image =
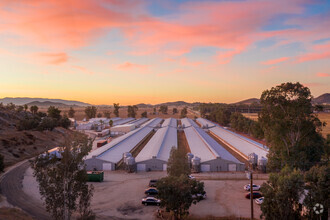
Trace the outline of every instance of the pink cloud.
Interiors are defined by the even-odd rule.
[[[145,65],[137,64],[129,62],[126,62],[117,66],[117,69],[122,70],[146,70],[148,69],[148,65]]]
[[[282,57],[280,58],[274,59],[266,61],[261,62],[261,64],[266,65],[272,65],[280,63],[286,61],[290,59],[289,57]]]
[[[317,73],[316,76],[319,77],[330,77],[330,74],[326,73]]]
[[[308,53],[301,56],[297,58],[297,62],[300,63],[310,61],[326,59],[330,59],[330,51],[322,51],[320,52]]]
[[[39,57],[45,61],[46,63],[54,65],[57,65],[65,63],[68,61],[68,55],[65,53],[39,53],[38,56]]]
[[[0,4],[0,19],[5,22],[0,24],[0,30],[19,36],[27,42],[48,47],[55,47],[59,49],[75,48],[89,45],[96,39],[103,36],[112,29],[119,29],[123,35],[126,42],[132,49],[131,54],[142,55],[160,53],[172,56],[180,56],[191,51],[195,47],[212,46],[228,52],[218,52],[215,58],[220,63],[228,63],[236,55],[244,51],[256,41],[260,39],[261,28],[272,18],[280,13],[298,14],[302,12],[304,0],[291,0],[265,1],[253,0],[249,1],[195,2],[187,2],[178,7],[175,19],[168,17],[157,18],[148,13],[146,1],[122,1],[118,0],[104,1],[87,0],[83,2],[79,0],[61,1],[54,0],[42,1],[13,1]]]

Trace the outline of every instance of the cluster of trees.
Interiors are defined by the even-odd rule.
[[[257,121],[255,121],[243,116],[242,114],[238,112],[235,112],[230,114],[230,126],[236,131],[242,132],[250,135],[258,139],[263,139],[264,137],[264,133],[259,122]]]
[[[173,215],[175,219],[180,219],[186,217],[189,213],[189,209],[192,204],[195,204],[200,201],[202,197],[205,193],[204,188],[204,183],[188,177],[190,173],[190,169],[186,153],[183,150],[177,149],[173,147],[171,151],[167,170],[168,176],[161,179],[157,182],[158,196],[161,201],[161,207],[163,207]]]
[[[105,110],[104,109],[103,114],[101,112],[97,112],[97,108],[94,106],[87,106],[85,109],[85,114],[87,119],[96,118],[94,117],[102,118],[100,117],[110,118],[111,116],[111,111],[107,110]],[[69,111],[69,116],[72,117],[74,116],[74,112],[72,116],[70,116],[70,114],[71,108],[74,111],[71,107]]]
[[[218,123],[223,126],[230,126],[236,131],[242,132],[250,135],[258,139],[264,139],[264,134],[259,122],[250,119],[242,115],[242,113],[238,112],[233,108],[229,105],[223,104],[205,104],[205,103],[200,105],[200,112],[202,117],[205,117],[210,120]]]
[[[264,132],[266,140],[270,147],[268,158],[268,169],[274,172],[270,174],[269,180],[262,185],[261,191],[265,198],[261,206],[262,214],[267,219],[298,219],[303,215],[309,219],[326,219],[328,215],[330,180],[330,167],[329,163],[330,155],[330,135],[325,139],[321,136],[320,131],[323,125],[313,112],[313,107],[311,103],[311,95],[310,90],[299,83],[284,83],[263,92],[261,98],[262,109],[259,115],[259,123]],[[322,213],[317,214],[313,209],[316,203],[322,204],[324,208]]]
[[[167,114],[168,108],[168,106],[166,105],[161,105],[159,108],[159,112],[161,112],[163,114]]]
[[[119,117],[119,113],[120,105],[119,103],[113,103],[114,109],[113,113],[114,113],[116,117]]]
[[[147,112],[148,111],[145,111],[141,113],[141,117],[147,118],[148,117]]]
[[[87,106],[85,109],[85,114],[87,118],[88,119],[95,118],[97,113],[97,108],[94,106]]]
[[[328,214],[328,208],[330,204],[329,192],[330,186],[330,164],[322,166],[315,166],[305,173],[298,169],[291,168],[288,166],[284,167],[279,173],[271,173],[267,182],[262,185],[261,190],[264,197],[264,201],[261,206],[262,215],[267,219],[301,219],[301,215],[308,219],[327,219]],[[322,213],[317,214],[314,209],[315,204],[321,204],[324,208]]]
[[[322,136],[320,132],[323,124],[321,122],[313,112],[313,108],[311,102],[312,97],[309,89],[299,83],[284,83],[263,92],[261,98],[261,102],[263,106],[262,110],[259,114],[259,122],[264,132],[267,143],[271,146],[268,157],[269,159],[268,166],[271,170],[280,171],[285,165],[303,170],[307,170],[321,161],[321,157],[326,151],[326,141]],[[330,158],[323,158],[328,160]]]
[[[59,126],[64,128],[68,128],[71,124],[71,122],[66,115],[61,116],[61,111],[57,108],[53,106],[50,106],[47,111],[47,115],[46,113],[38,112],[38,107],[36,106],[31,106],[30,109],[32,113],[33,114],[25,114],[25,115],[24,119],[20,120],[17,126],[18,130],[31,130],[36,129],[41,131],[46,130],[53,130],[54,128]]]
[[[61,154],[60,158],[53,156],[48,153],[39,156],[31,162],[32,167],[34,171],[34,176],[39,184],[39,191],[45,203],[47,212],[49,212],[54,219],[63,219],[67,220],[71,219],[72,213],[76,211],[79,215],[78,219],[91,220],[96,218],[90,207],[91,199],[93,195],[93,186],[87,184],[87,175],[83,159],[92,148],[92,141],[84,135],[76,133],[65,141],[60,149]]]
[[[173,114],[173,115],[178,113],[178,109],[177,108],[173,108],[172,112]]]
[[[183,118],[185,118],[187,116],[188,110],[187,112],[187,107],[184,107],[181,111],[180,117]]]
[[[128,111],[128,115],[126,116],[130,117],[135,118],[138,110],[138,107],[135,105],[131,106],[128,106],[128,110],[126,111]]]

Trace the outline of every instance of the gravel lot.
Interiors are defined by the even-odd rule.
[[[160,178],[166,176],[166,172],[156,172],[126,173],[122,171],[114,171],[110,172],[105,172],[105,181],[101,183],[93,183],[95,189],[92,203],[92,207],[99,219],[107,219],[111,217],[111,219],[154,219],[154,214],[159,207],[153,206],[143,206],[141,203],[141,198],[144,197],[144,191],[148,186],[149,180]],[[247,192],[243,190],[243,186],[250,181],[239,179],[236,177],[241,175],[233,174],[233,180],[228,179],[231,173],[216,173],[206,174],[195,174],[197,179],[203,179],[205,186],[205,190],[207,193],[207,199],[202,201],[196,205],[192,205],[190,209],[190,213],[195,216],[225,216],[250,217],[250,201],[244,197]],[[29,195],[40,200],[40,196],[38,192],[38,187],[32,175],[32,170],[30,167],[25,174],[23,182],[23,190]],[[259,206],[254,203],[254,217],[258,219],[261,213]],[[255,180],[254,183],[260,184],[266,180]],[[220,180],[223,176],[226,180]]]

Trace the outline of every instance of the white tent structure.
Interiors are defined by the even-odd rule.
[[[206,119],[202,118],[198,118],[197,121],[202,127],[207,128],[210,132],[212,134],[218,139],[229,147],[245,159],[248,160],[248,156],[253,153],[257,154],[259,158],[263,158],[261,157],[267,158],[268,151],[267,147],[259,143],[248,138],[226,129]]]
[[[161,128],[159,128],[152,138],[149,141],[146,145],[137,156],[135,160],[137,164],[137,171],[165,170],[167,169],[167,162],[169,158],[172,147],[177,148],[178,139],[177,138],[177,119],[169,118],[164,121]]]
[[[113,140],[109,143],[91,152],[87,155],[85,159],[85,163],[87,167],[87,170],[114,170],[117,163],[122,159],[125,152],[129,152],[133,150],[137,146],[143,142],[153,130],[156,126],[157,128],[163,119],[155,118],[144,124],[144,127],[139,128],[125,134]]]
[[[204,172],[225,171],[244,171],[245,165],[242,163],[211,137],[191,119],[185,118],[181,119],[181,123],[190,149],[192,154],[196,157],[200,158],[200,171]]]

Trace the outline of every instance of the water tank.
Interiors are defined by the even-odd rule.
[[[126,158],[126,162],[128,166],[129,165],[130,166],[135,164],[135,158],[131,156],[130,156]]]
[[[187,153],[188,161],[191,162],[191,161],[194,156],[192,153]]]
[[[127,163],[126,160],[128,157],[132,157],[132,154],[130,152],[127,152],[123,153],[123,162],[126,164]]]
[[[254,166],[256,166],[258,163],[258,155],[254,153],[252,153],[248,155],[249,161],[249,163],[253,165]]]
[[[267,158],[266,158],[262,156],[258,161],[258,167],[262,172],[266,172],[266,168],[267,162],[268,161]]]
[[[191,160],[192,164],[192,171],[195,172],[200,172],[200,167],[201,159],[199,157],[195,157]]]

